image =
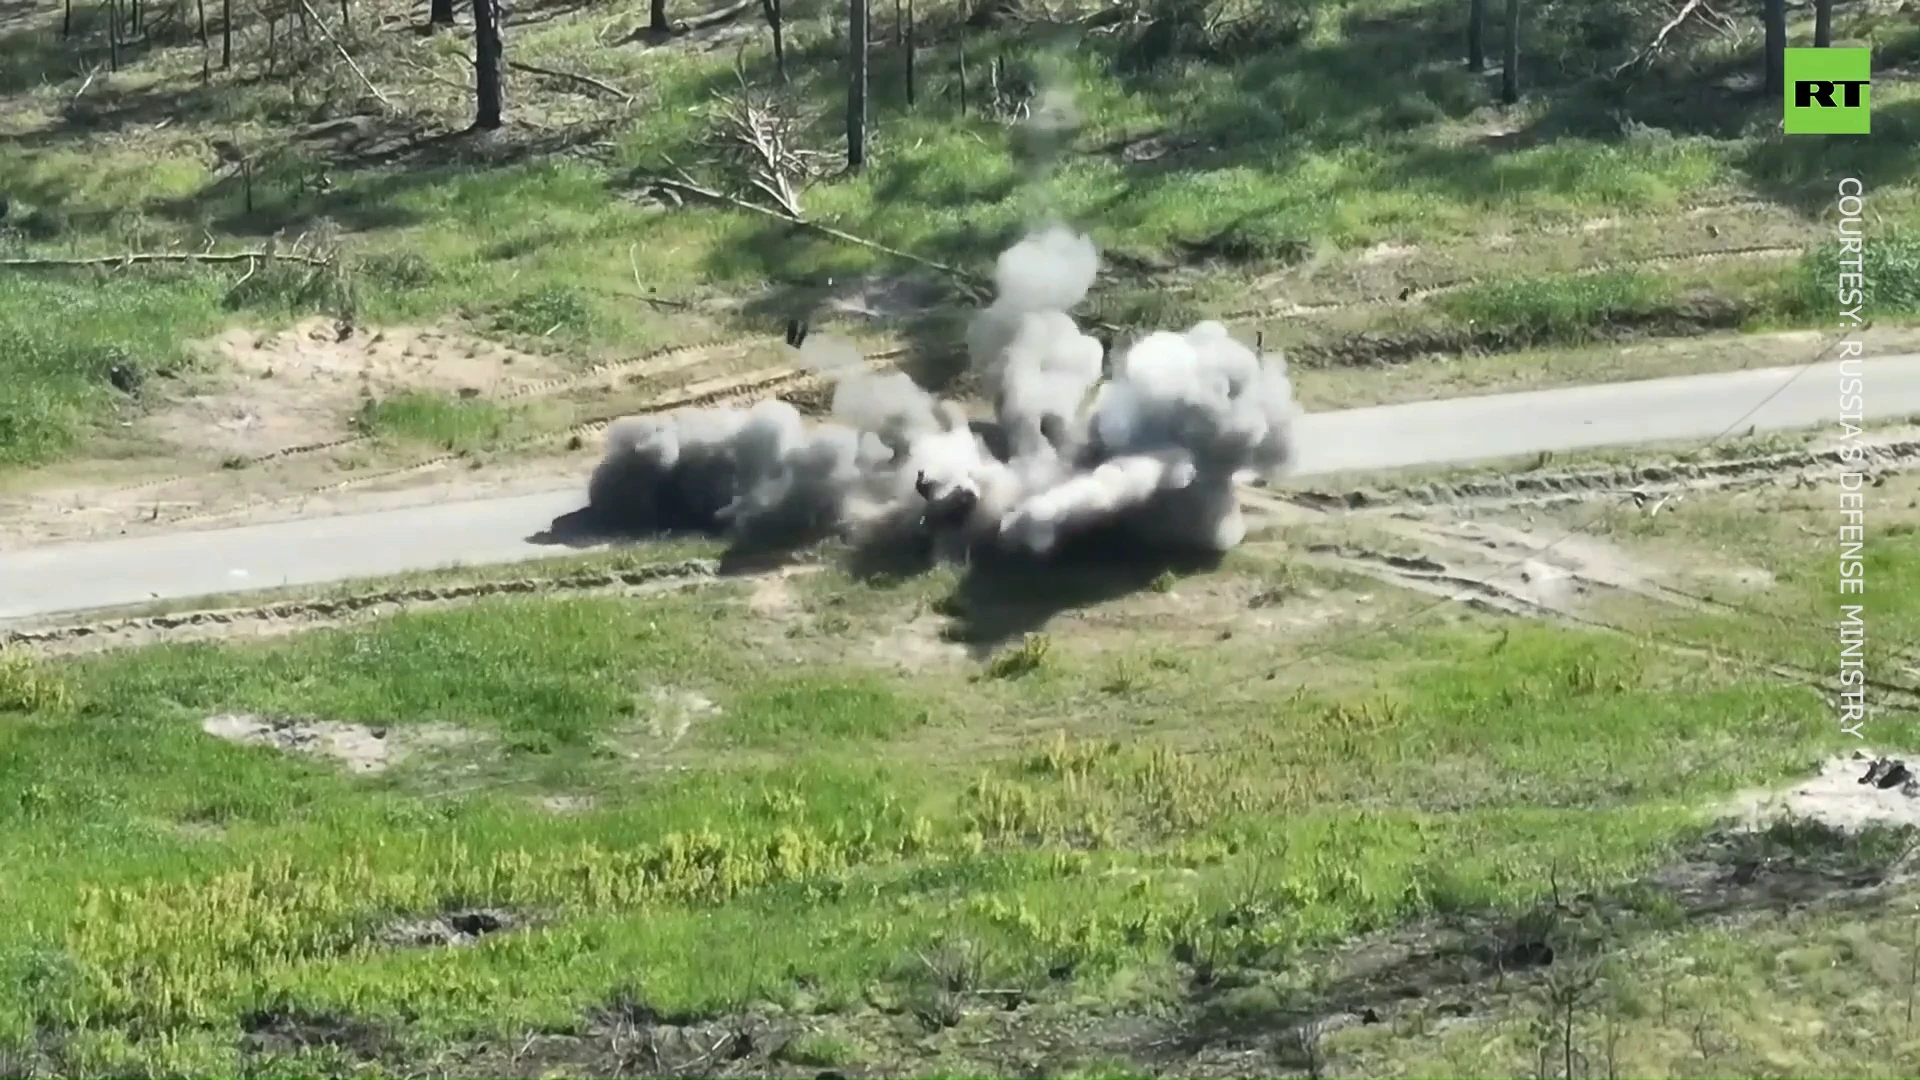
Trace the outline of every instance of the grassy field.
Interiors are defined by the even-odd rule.
[[[1842,7],[1840,42],[1873,39],[1878,50],[1873,140],[1781,139],[1743,77],[1758,66],[1748,39],[1686,33],[1667,59],[1637,78],[1606,78],[1667,16],[1629,8],[1605,17],[1553,10],[1528,29],[1529,95],[1513,109],[1494,105],[1492,82],[1461,64],[1458,11],[1420,0],[1219,9],[1206,29],[1172,34],[1165,19],[1100,28],[1070,12],[971,30],[943,4],[918,11],[915,105],[904,103],[904,55],[887,12],[876,13],[872,162],[856,177],[835,172],[842,31],[830,10],[800,3],[788,12],[788,85],[776,95],[825,164],[802,200],[810,219],[976,276],[1026,226],[1055,215],[1088,228],[1111,257],[1089,314],[1128,327],[1232,314],[1309,365],[1338,366],[1825,322],[1834,251],[1822,242],[1835,174],[1860,176],[1872,198],[1874,316],[1897,323],[1920,303],[1914,259],[1914,102],[1904,75],[1920,36],[1872,6]],[[746,20],[656,41],[638,8],[516,8],[510,59],[599,79],[632,100],[553,77],[511,72],[511,124],[492,136],[458,134],[469,114],[462,33],[420,37],[403,10],[366,2],[329,30],[394,107],[389,113],[320,32],[239,25],[232,69],[204,60],[182,12],[159,12],[108,72],[101,13],[81,10],[64,38],[54,6],[14,3],[1,27],[0,189],[11,201],[0,242],[13,255],[113,254],[169,248],[256,247],[271,233],[333,264],[0,272],[0,465],[16,467],[76,455],[166,394],[116,391],[106,371],[166,372],[186,361],[185,344],[226,321],[268,326],[312,310],[383,323],[459,318],[475,332],[531,345],[577,363],[669,344],[776,329],[833,296],[878,297],[927,349],[953,347],[940,305],[956,300],[955,282],[922,266],[742,210],[661,199],[657,180],[674,160],[726,192],[749,190],[709,144],[723,96],[745,79],[763,98],[777,85],[764,29]],[[1054,116],[1052,91],[1071,91],[1070,122],[1051,130],[1021,118]],[[1695,258],[1757,248],[1760,258]],[[77,303],[89,330],[70,332]]]
[[[1715,802],[1800,775],[1824,755],[1851,748],[1818,694],[1765,668],[1830,660],[1824,551],[1801,529],[1827,510],[1803,491],[1699,495],[1656,519],[1573,510],[1566,521],[1701,588],[1718,568],[1757,566],[1774,582],[1764,593],[1719,591],[1737,609],[1696,614],[1627,603],[1604,612],[1632,636],[1492,618],[1298,558],[1321,526],[1293,526],[1209,571],[1056,569],[1042,579],[980,570],[863,584],[830,567],[634,597],[502,598],[269,641],[170,645],[63,660],[0,657],[0,854],[10,871],[0,882],[0,1045],[19,1062],[83,1074],[447,1070],[463,1076],[690,1069],[730,1038],[737,1071],[1093,1075],[1309,1070],[1303,1052],[1341,1072],[1518,1074],[1546,1050],[1638,1074],[1813,1069],[1886,1075],[1885,1047],[1904,1044],[1909,893],[1871,889],[1831,906],[1901,852],[1901,837],[1788,824],[1746,839],[1707,830]],[[1903,512],[1873,548],[1875,669],[1891,677],[1919,625],[1916,535]],[[278,719],[320,754],[232,744],[202,728],[232,715]],[[1874,745],[1913,745],[1911,713],[1876,717]],[[1728,885],[1730,869],[1758,859],[1758,895]],[[1667,651],[1669,639],[1714,643],[1719,661]],[[1548,1038],[1571,993],[1576,1031]],[[1341,1028],[1365,1008],[1385,1021]]]

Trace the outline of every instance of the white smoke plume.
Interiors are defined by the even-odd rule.
[[[1001,445],[991,447],[958,403],[938,399],[901,372],[873,373],[852,344],[819,334],[804,341],[800,362],[835,382],[830,421],[810,424],[786,402],[768,401],[749,409],[703,409],[622,420],[608,430],[607,453],[590,482],[590,503],[602,522],[627,529],[720,531],[748,544],[791,544],[906,522],[922,533],[1045,556],[1073,537],[1115,527],[1150,545],[1225,551],[1245,537],[1234,484],[1247,470],[1273,475],[1290,466],[1294,403],[1283,357],[1258,355],[1216,322],[1204,322],[1183,333],[1154,332],[1131,346],[1103,379],[1103,346],[1082,332],[1068,311],[1084,300],[1099,271],[1098,253],[1089,238],[1055,225],[1020,240],[997,261],[995,302],[977,314],[965,333],[969,357],[991,399]]]

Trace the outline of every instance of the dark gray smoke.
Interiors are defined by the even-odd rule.
[[[600,520],[632,531],[695,530],[725,534],[748,545],[792,544],[910,524],[921,532],[1046,556],[1071,537],[1116,526],[1155,546],[1225,551],[1245,537],[1234,486],[1244,472],[1276,474],[1290,465],[1294,403],[1282,356],[1256,354],[1216,322],[1146,336],[1123,354],[1104,382],[1102,344],[1082,333],[1068,311],[1083,301],[1098,272],[1098,255],[1090,239],[1057,225],[1025,238],[998,259],[995,303],[977,314],[965,334],[970,360],[987,388],[1004,446],[996,455],[957,404],[935,398],[902,372],[874,373],[850,343],[814,334],[800,347],[801,362],[835,381],[831,420],[809,424],[786,402],[768,401],[748,409],[706,409],[624,419],[608,430],[607,451],[590,484],[590,504]]]

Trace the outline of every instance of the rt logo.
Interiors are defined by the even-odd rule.
[[[1867,48],[1793,48],[1785,50],[1785,83],[1784,132],[1789,135],[1867,135],[1870,130],[1870,92],[1871,50]]]

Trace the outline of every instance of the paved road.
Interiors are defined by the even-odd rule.
[[[532,539],[584,502],[584,478],[574,490],[259,525],[0,552],[0,622],[142,603],[387,575],[452,566],[511,562],[566,553],[567,549]],[[1541,452],[1711,438],[1754,425],[1761,431],[1839,425],[1841,373],[1838,361],[1812,367],[1767,369],[1314,413],[1300,418],[1300,476],[1456,463]],[[1864,395],[1869,420],[1920,416],[1920,354],[1866,360]]]

